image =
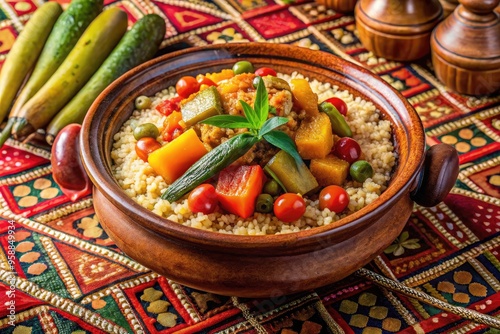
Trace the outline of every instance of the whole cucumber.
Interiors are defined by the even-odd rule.
[[[73,48],[89,24],[93,21],[102,10],[103,6],[103,0],[73,0],[70,5],[60,16],[56,22],[48,38],[32,73],[29,79],[19,94],[13,107],[11,113],[16,114],[27,101],[37,92],[56,70]]]
[[[57,19],[62,12],[61,6],[55,2],[47,2],[37,9],[17,38],[8,54],[5,62],[2,67],[0,74],[0,123],[4,120],[18,91],[26,77],[38,58],[43,47]]]
[[[119,43],[97,71],[86,84],[56,116],[52,120],[46,128],[46,140],[50,145],[59,131],[67,125],[73,123],[81,124],[90,106],[100,93],[112,82],[127,71],[140,64],[152,58],[157,51],[165,35],[166,28],[164,19],[155,14],[149,14],[144,16],[134,24],[130,30],[125,34]]]
[[[54,116],[83,86],[96,71],[119,41],[126,31],[127,27],[127,14],[116,6],[104,11],[92,21],[69,54],[56,71],[40,89],[21,109],[13,127],[12,133],[16,139],[23,139],[37,130],[47,125]]]
[[[235,136],[211,150],[193,165],[179,178],[170,185],[162,195],[161,198],[172,202],[177,200],[200,184],[219,173],[223,169],[228,166],[249,151],[253,145],[259,141],[258,137],[248,133],[243,133]]]
[[[103,0],[73,0],[68,7],[58,18],[53,27],[47,39],[34,68],[28,80],[19,93],[9,114],[9,121],[0,136],[0,148],[8,137],[15,122],[14,117],[17,117],[22,107],[43,85],[57,69],[75,45],[80,37],[88,26],[97,16],[102,11],[103,5]]]

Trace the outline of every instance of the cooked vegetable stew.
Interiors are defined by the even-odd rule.
[[[112,154],[115,175],[122,188],[140,204],[167,218],[190,226],[222,232],[240,234],[270,234],[291,232],[331,223],[363,207],[376,199],[386,187],[396,160],[396,154],[392,143],[390,122],[382,120],[374,105],[328,84],[311,81],[296,72],[289,76],[278,73],[270,67],[256,67],[248,61],[241,61],[234,64],[232,69],[180,78],[176,85],[152,97],[139,96],[135,102],[136,110],[116,136]]]

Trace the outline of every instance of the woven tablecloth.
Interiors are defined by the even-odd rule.
[[[282,333],[467,333],[494,333],[488,328],[387,290],[355,276],[325,287],[291,296],[281,296],[264,300],[253,300],[215,295],[181,286],[133,261],[119,250],[102,229],[94,212],[91,196],[74,203],[64,196],[52,178],[49,148],[35,143],[22,143],[9,139],[0,153],[0,332],[5,333]],[[167,30],[161,53],[193,46],[242,41],[266,41],[291,44],[332,53],[370,69],[400,91],[416,109],[425,126],[428,145],[444,142],[453,145],[459,153],[461,168],[456,186],[442,203],[432,209],[416,206],[402,233],[395,242],[366,267],[449,303],[494,315],[500,314],[500,95],[478,98],[456,94],[442,85],[434,75],[428,58],[417,63],[405,64],[378,58],[364,48],[357,37],[354,16],[340,14],[309,1],[300,1],[290,4],[277,0],[156,0],[107,0],[105,5],[118,6],[128,13],[130,25],[146,13],[159,13],[167,22]],[[16,37],[42,0],[0,0],[0,64],[2,64]]]

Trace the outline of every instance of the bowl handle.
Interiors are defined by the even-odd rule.
[[[410,193],[410,198],[418,204],[427,207],[433,207],[443,200],[454,186],[458,176],[459,170],[459,160],[457,151],[451,145],[441,143],[433,146],[427,150],[423,167],[418,177],[419,181],[416,188]]]

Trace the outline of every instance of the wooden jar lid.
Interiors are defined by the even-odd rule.
[[[459,5],[452,14],[436,27],[431,37],[432,60],[437,77],[450,88],[464,94],[477,95],[491,94],[500,88],[500,16],[495,10],[500,0],[461,0]]]
[[[429,0],[423,5],[419,0],[381,0],[377,1],[367,0],[359,0],[355,8],[356,24],[360,39],[364,46],[378,56],[400,61],[412,61],[427,55],[430,51],[429,41],[431,32],[443,17],[443,10],[438,0]]]

